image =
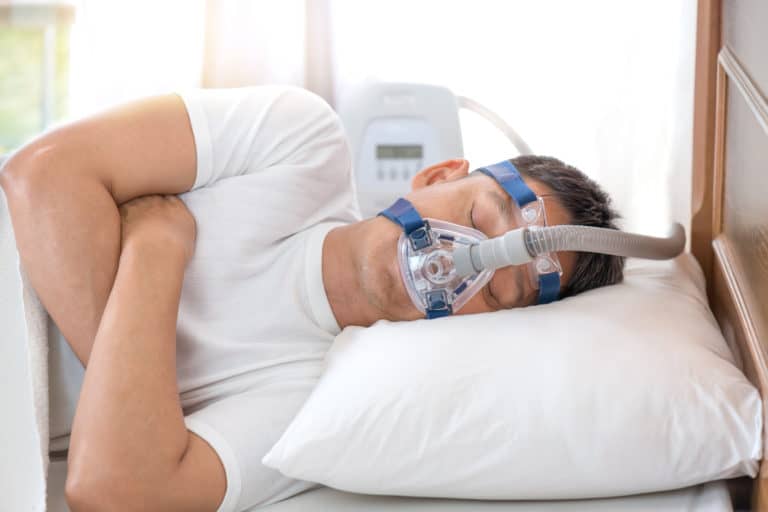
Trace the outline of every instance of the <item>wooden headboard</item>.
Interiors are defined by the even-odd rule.
[[[706,275],[710,303],[725,336],[740,358],[747,376],[760,390],[765,415],[768,393],[768,104],[766,100],[768,89],[768,3],[764,0],[699,0],[698,7],[695,79],[693,181],[691,247]],[[755,510],[768,511],[768,462],[764,457],[754,486],[753,505]],[[764,428],[763,447],[766,439]]]

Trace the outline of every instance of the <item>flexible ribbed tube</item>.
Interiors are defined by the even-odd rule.
[[[560,251],[580,251],[649,259],[670,259],[680,254],[685,248],[685,231],[681,224],[675,223],[669,237],[654,237],[624,232],[612,229],[573,225],[561,225],[549,227],[513,230],[501,236],[483,241],[471,246],[460,247],[454,250],[454,264],[458,275],[467,275],[484,270],[493,270],[507,266],[524,264],[541,254]]]
[[[683,251],[685,244],[685,231],[681,224],[675,223],[669,237],[654,237],[624,232],[611,229],[573,225],[561,225],[537,229],[527,229],[524,237],[526,248],[531,255],[535,257],[540,254],[559,251],[575,251],[599,253],[619,256],[649,259],[669,259],[679,255]]]

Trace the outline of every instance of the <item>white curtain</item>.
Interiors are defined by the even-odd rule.
[[[73,38],[73,113],[78,114],[127,98],[188,86],[229,87],[267,83],[297,84],[318,92],[333,104],[357,84],[370,80],[404,81],[440,84],[483,103],[506,118],[537,153],[555,156],[581,169],[606,187],[624,217],[623,228],[661,234],[671,220],[689,221],[694,52],[696,4],[694,0],[652,0],[641,2],[547,0],[543,1],[443,0],[206,0],[163,1],[81,0]],[[463,115],[466,156],[474,166],[516,154],[501,134],[472,114]]]
[[[203,60],[205,0],[130,0],[75,0],[75,22],[72,27],[69,105],[70,117],[78,117],[127,100],[200,85]]]
[[[232,87],[268,83],[304,85],[305,19],[305,0],[208,0],[206,10],[206,34],[203,82],[205,87]]]
[[[337,96],[342,97],[352,86],[366,80],[381,80],[436,83],[483,103],[506,118],[537,153],[555,156],[581,169],[606,187],[624,217],[624,228],[662,234],[671,219],[689,223],[693,77],[696,8],[694,0],[659,0],[639,2],[549,0],[545,1],[519,1],[469,0],[456,2],[395,0],[378,1],[332,0],[334,76]],[[466,155],[472,165],[490,163],[516,153],[495,130],[470,115],[463,117]]]

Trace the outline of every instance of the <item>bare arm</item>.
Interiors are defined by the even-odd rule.
[[[176,323],[184,269],[194,247],[194,219],[177,197],[150,196],[133,201],[123,207],[123,246],[116,278],[96,336],[73,427],[67,495],[71,507],[78,512],[94,510],[189,511],[213,511],[224,496],[225,480],[223,471],[215,459],[200,457],[203,440],[188,438],[178,397],[175,360]]]
[[[117,206],[136,197],[151,194],[176,194],[189,190],[194,182],[196,161],[194,141],[185,108],[179,96],[169,95],[137,101],[63,126],[39,137],[13,155],[0,172],[0,182],[6,193],[22,264],[41,300],[82,363],[87,364],[91,346],[115,276],[120,248],[119,235],[120,222]]]
[[[0,170],[0,183],[6,194],[22,263],[41,300],[84,365],[88,363],[96,334],[117,272],[121,246],[119,205],[143,195],[180,193],[189,189],[194,182],[196,161],[194,141],[186,111],[179,97],[171,95],[136,102],[69,124],[45,134],[18,151]],[[89,391],[81,395],[70,451],[71,472],[67,484],[72,495],[87,502],[99,493],[87,475],[104,473],[102,482],[109,481],[109,468],[123,470],[121,484],[156,498],[161,491],[149,492],[142,477],[147,468],[158,467],[164,472],[154,484],[178,497],[187,490],[194,497],[205,491],[208,504],[223,495],[223,468],[214,450],[198,437],[184,430],[178,403],[168,400],[167,379],[145,390],[155,390],[163,400],[144,404],[156,411],[147,416],[131,416],[133,423],[152,419],[163,435],[145,437],[105,428],[91,402],[109,401],[110,394],[98,394],[101,380],[110,376],[109,364],[120,364],[114,355],[119,348],[112,346],[92,373],[90,366],[85,374]],[[143,352],[135,352],[130,360],[144,365],[157,359],[164,361],[164,371],[168,377],[168,358],[156,357],[155,351],[170,350],[161,346],[165,342],[152,337],[155,345],[142,344]],[[136,387],[142,383],[143,371],[160,370],[155,365],[147,368],[117,366],[122,385],[134,378]],[[104,387],[118,393],[111,403],[122,404],[121,384],[109,380]],[[122,451],[141,455],[127,460],[116,459]],[[142,291],[122,291],[118,304],[128,304],[127,294]],[[102,447],[99,451],[86,450],[90,446]],[[201,480],[211,481],[211,485],[200,485]]]

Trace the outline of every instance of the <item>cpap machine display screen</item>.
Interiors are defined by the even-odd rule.
[[[376,145],[376,157],[377,177],[379,181],[391,181],[408,180],[414,176],[422,167],[423,157],[423,146],[414,144],[404,145],[393,145]]]
[[[378,145],[376,149],[378,159],[421,159],[423,155],[423,146],[419,145]]]

